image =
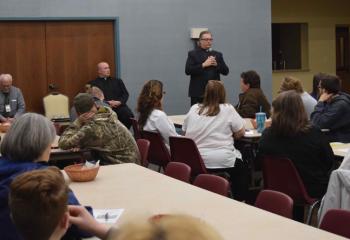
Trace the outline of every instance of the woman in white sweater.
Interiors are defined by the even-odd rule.
[[[210,80],[207,85],[205,91],[204,99],[202,104],[196,104],[192,106],[184,121],[183,129],[188,137],[192,138],[196,143],[205,165],[209,172],[227,171],[230,175],[232,191],[234,198],[238,200],[244,200],[248,185],[248,175],[245,163],[243,163],[241,154],[234,146],[234,137],[238,138],[244,136],[244,121],[236,111],[232,105],[226,102],[226,95],[224,87],[220,81]]]
[[[144,85],[138,98],[137,109],[138,115],[138,122],[140,126],[140,129],[151,131],[159,132],[162,137],[164,142],[169,150],[169,136],[179,136],[176,132],[174,124],[168,118],[166,114],[163,110],[163,97],[165,93],[163,90],[163,85],[161,81],[155,80],[148,80]]]

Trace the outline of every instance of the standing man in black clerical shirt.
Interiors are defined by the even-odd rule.
[[[191,105],[202,102],[205,88],[209,80],[220,80],[220,74],[226,75],[229,73],[229,69],[224,61],[222,53],[215,51],[211,49],[213,40],[211,32],[207,31],[202,31],[199,36],[198,48],[194,50],[188,52],[188,57],[186,62],[186,66],[185,73],[191,76],[190,80],[189,91],[189,95],[191,98]]]
[[[110,76],[110,68],[108,63],[104,62],[100,62],[97,66],[98,73],[98,77],[96,79],[89,82],[90,86],[95,86],[102,90],[106,101],[115,112],[117,113],[119,121],[123,123],[129,130],[131,123],[130,118],[134,117],[133,113],[126,104],[127,100],[128,100],[129,94],[122,80]]]

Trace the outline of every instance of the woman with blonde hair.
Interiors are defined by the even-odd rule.
[[[311,115],[311,114],[314,110],[315,106],[316,106],[317,102],[310,94],[304,91],[301,83],[299,79],[292,77],[289,76],[284,78],[280,88],[280,92],[282,92],[290,90],[294,90],[299,94],[301,98],[306,112],[308,117],[309,120]]]
[[[211,172],[225,171],[230,174],[232,191],[234,198],[238,200],[244,200],[248,185],[248,175],[245,163],[243,163],[241,154],[234,146],[234,137],[237,138],[244,136],[244,121],[240,116],[232,105],[226,102],[226,95],[224,86],[220,81],[210,80],[207,85],[205,91],[204,99],[202,104],[196,104],[192,106],[185,119],[183,129],[186,133],[186,136],[191,138],[196,142],[199,151],[204,161],[206,168]]]
[[[174,125],[168,118],[166,114],[163,110],[163,96],[165,93],[163,90],[163,85],[161,81],[157,80],[148,80],[144,85],[138,98],[137,106],[138,118],[138,122],[141,129],[149,131],[154,131],[159,132],[162,137],[164,142],[169,150],[169,136],[178,136]]]
[[[112,234],[109,235],[108,240],[184,240],[188,239],[195,240],[223,240],[222,236],[211,226],[202,220],[196,218],[188,215],[165,215],[157,219],[146,221],[133,221],[121,226],[118,231],[116,231]]]

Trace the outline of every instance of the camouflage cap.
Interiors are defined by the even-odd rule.
[[[91,95],[87,93],[78,93],[80,94],[76,95],[73,101],[73,103],[77,113],[85,113],[91,110],[95,102],[92,95]]]

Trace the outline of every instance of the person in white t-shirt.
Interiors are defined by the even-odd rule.
[[[163,85],[161,81],[157,80],[148,80],[144,85],[139,96],[137,106],[137,112],[139,113],[138,120],[141,129],[149,131],[154,131],[160,133],[166,146],[169,150],[169,136],[178,136],[174,125],[163,110],[163,96],[166,92],[163,92]]]
[[[192,106],[184,121],[183,127],[186,137],[190,137],[194,140],[203,159],[206,168],[211,172],[225,171],[230,174],[232,192],[235,199],[240,200],[244,200],[248,185],[248,174],[245,163],[243,163],[241,154],[234,146],[234,138],[241,138],[244,134],[244,121],[236,111],[232,105],[226,102],[226,95],[224,86],[220,81],[210,80],[207,85],[205,91],[204,99],[202,104],[196,104]]]

